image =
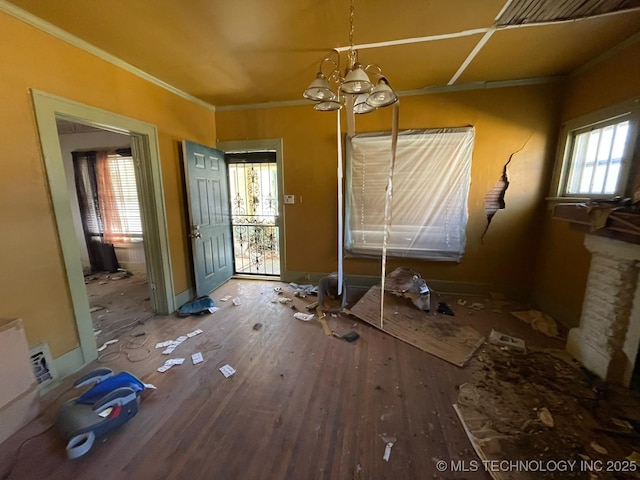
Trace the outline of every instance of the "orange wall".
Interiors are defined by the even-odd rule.
[[[54,358],[78,347],[78,338],[48,189],[29,89],[33,88],[153,124],[158,127],[174,284],[176,293],[187,290],[189,281],[188,267],[190,263],[186,238],[180,161],[176,144],[184,138],[210,145],[215,143],[215,112],[184,99],[36,29],[4,13],[0,13],[0,57],[3,61],[0,83],[0,96],[2,103],[0,110],[0,169],[0,223],[2,227],[0,238],[0,253],[2,272],[0,279],[0,317],[19,317],[23,319],[29,343],[49,342]]]
[[[555,147],[559,98],[559,88],[552,84],[403,97],[400,108],[400,129],[407,129],[475,125],[476,135],[473,157],[466,253],[460,264],[411,260],[389,261],[389,268],[403,265],[412,267],[427,279],[458,282],[529,292],[535,267],[542,199],[546,193],[550,159]],[[270,138],[283,138],[285,193],[303,196],[303,203],[285,206],[286,271],[327,273],[337,269],[336,224],[336,114],[316,112],[309,106],[301,106],[223,111],[216,111],[217,138],[222,141]],[[479,240],[485,225],[484,196],[500,177],[503,166],[511,153],[526,144],[525,148],[515,156],[510,168],[511,184],[506,195],[507,208],[496,215],[483,244]],[[356,131],[361,132],[389,130],[391,126],[391,108],[357,118]],[[380,261],[348,259],[345,263],[345,272],[355,275],[379,275]]]
[[[542,254],[539,259],[533,298],[546,311],[570,327],[578,325],[583,300],[590,260],[590,255],[583,245],[584,234],[571,229],[567,223],[551,219],[551,212],[547,211],[544,218],[541,243]],[[561,122],[640,96],[640,41],[586,72],[567,81],[561,114]]]

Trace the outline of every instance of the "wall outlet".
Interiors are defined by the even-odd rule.
[[[295,195],[284,195],[284,204],[295,204]]]

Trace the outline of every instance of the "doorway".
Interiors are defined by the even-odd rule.
[[[225,155],[228,167],[233,243],[235,274],[280,276],[280,251],[278,215],[280,202],[277,185],[277,168],[275,152],[250,152],[246,153],[230,153]]]
[[[149,318],[153,313],[148,283],[144,231],[141,218],[138,184],[129,135],[55,117],[61,152],[65,170],[69,198],[92,319],[98,345],[103,344],[111,332],[132,322]]]
[[[229,191],[232,221],[235,276],[257,276],[281,280],[285,272],[286,259],[285,240],[285,220],[282,202],[284,189],[283,174],[283,156],[282,139],[253,140],[218,142],[217,148],[224,151],[229,173]]]
[[[135,166],[141,172],[136,177],[142,194],[140,198],[141,215],[145,233],[145,260],[147,268],[150,297],[150,303],[158,314],[167,314],[176,310],[168,243],[168,233],[162,186],[162,180],[158,144],[158,134],[155,126],[130,118],[36,90],[31,90],[46,174],[69,288],[69,292],[76,323],[80,347],[56,359],[56,370],[62,378],[97,358],[96,339],[85,286],[82,265],[78,254],[79,244],[71,212],[69,194],[56,123],[57,118],[129,135]]]

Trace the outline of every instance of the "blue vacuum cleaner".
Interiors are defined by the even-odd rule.
[[[128,372],[122,372],[114,374],[112,370],[107,368],[99,368],[74,382],[74,387],[78,388],[95,383],[95,385],[78,397],[65,402],[58,411],[55,420],[55,425],[64,438],[68,440],[66,450],[68,458],[73,459],[83,456],[90,450],[97,438],[126,423],[138,413],[140,395],[145,389],[145,384]]]

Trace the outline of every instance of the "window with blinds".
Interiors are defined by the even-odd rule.
[[[114,230],[114,233],[122,235],[123,237],[142,236],[142,226],[139,207],[134,165],[133,160],[131,156],[122,156],[117,155],[109,155],[107,159],[107,166],[111,181],[112,191],[111,214],[119,216],[120,221],[115,224],[120,226]]]
[[[465,127],[401,132],[398,137],[396,159],[393,175],[392,199],[389,237],[386,242],[388,256],[450,261],[461,261],[466,243],[467,206],[474,135],[473,127]],[[387,134],[364,134],[351,137],[347,145],[345,248],[348,254],[355,256],[380,256],[384,236],[386,189],[389,176],[391,148],[391,136]]]
[[[104,236],[106,224],[110,225],[110,234],[113,240],[125,243],[142,239],[143,233],[136,183],[134,162],[131,155],[110,154],[106,156],[103,172],[108,178],[107,182],[98,181],[96,152],[73,152],[76,186],[83,225],[88,242],[92,239],[100,239]]]

